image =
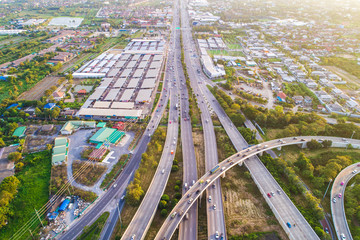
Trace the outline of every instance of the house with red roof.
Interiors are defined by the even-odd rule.
[[[277,99],[281,102],[286,102],[286,96],[287,98],[286,94],[281,91],[279,91],[277,95]]]

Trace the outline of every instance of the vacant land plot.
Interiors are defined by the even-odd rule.
[[[360,87],[360,79],[357,77],[347,72],[346,71],[335,66],[323,66],[327,69],[335,74],[339,76],[344,80],[347,81],[350,88],[354,88],[355,87],[356,89]]]
[[[226,225],[228,236],[247,234],[255,232],[278,232],[282,239],[287,239],[287,237],[278,223],[275,217],[258,190],[257,187],[251,178],[245,167],[237,167],[237,166],[226,173],[226,178],[222,179],[221,183],[224,197],[224,209]]]
[[[57,84],[58,80],[62,77],[52,76],[47,76],[39,82],[29,90],[23,93],[19,96],[19,100],[39,100],[44,94],[45,90],[46,90]]]
[[[195,154],[197,165],[197,172],[198,176],[201,176],[205,174],[205,150],[203,132],[200,130],[196,129],[196,131],[194,128],[193,134],[192,132],[195,150]]]
[[[74,176],[81,169],[82,169],[82,174],[81,174],[76,178],[76,182],[88,186],[93,186],[105,172],[107,168],[106,166],[100,163],[93,163],[92,166],[88,167],[84,170],[83,168],[84,164],[87,164],[87,161],[82,161],[78,160],[73,162],[73,168]]]

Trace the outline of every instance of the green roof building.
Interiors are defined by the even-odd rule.
[[[102,143],[113,133],[118,130],[111,128],[107,128],[105,127],[100,129],[90,138],[90,142],[96,144]]]
[[[96,126],[97,128],[101,128],[106,127],[106,123],[104,122],[99,122]]]
[[[67,155],[67,148],[64,144],[63,146],[54,147],[53,150],[53,155],[63,154]]]
[[[55,140],[52,157],[52,164],[55,165],[60,164],[66,161],[67,160],[68,148],[68,139],[65,137],[56,137]]]
[[[121,140],[121,139],[125,134],[125,133],[116,129],[104,127],[100,129],[90,138],[90,142],[99,146],[101,146],[100,144],[104,143],[106,141],[115,144],[119,141]]]
[[[53,165],[60,164],[61,164],[61,163],[66,161],[67,157],[65,154],[60,154],[56,155],[52,155],[52,163]]]
[[[68,142],[66,137],[57,137],[56,139],[55,137],[55,142],[54,146],[56,147],[61,146],[68,146]]]
[[[26,127],[24,126],[20,127],[19,127],[16,129],[15,130],[12,136],[18,137],[21,138],[25,136]]]

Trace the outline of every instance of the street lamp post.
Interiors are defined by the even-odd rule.
[[[331,182],[332,182],[332,179],[330,179],[329,183],[323,197],[321,201],[323,201],[323,199],[324,199],[329,187]]]
[[[352,139],[355,132],[354,130],[351,136],[351,140]]]
[[[355,134],[355,132],[354,130],[351,136],[351,140],[352,139],[354,134]],[[350,143],[346,145],[346,150],[347,150]]]

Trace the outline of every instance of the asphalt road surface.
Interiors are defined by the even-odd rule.
[[[203,84],[196,73],[197,70],[194,69],[196,59],[192,57],[196,50],[196,45],[193,40],[190,26],[188,14],[186,10],[185,2],[181,1],[181,13],[182,27],[182,34],[184,49],[185,62],[193,90],[196,95],[197,100],[201,113],[201,117],[203,129],[205,150],[205,170],[210,171],[212,167],[216,165],[218,162],[217,146],[215,133],[207,101],[204,96],[199,87],[199,84]],[[226,239],[226,227],[223,209],[223,201],[220,180],[216,180],[213,184],[212,187],[207,189],[206,194],[206,205],[207,221],[208,239],[216,239],[216,234],[219,238]],[[179,238],[183,240],[188,238]]]
[[[345,189],[347,184],[354,176],[360,172],[360,162],[349,166],[340,172],[334,181],[332,187],[331,191],[330,198],[332,217],[336,234],[339,239],[343,239],[342,236],[343,236],[348,240],[353,239],[347,223],[344,206],[344,197]],[[334,202],[334,198],[335,200],[337,202]],[[340,196],[339,198],[339,194],[341,194]]]
[[[143,239],[146,235],[148,229],[156,212],[160,199],[164,192],[171,171],[176,149],[176,143],[178,139],[178,131],[179,123],[178,119],[180,114],[179,109],[175,107],[179,100],[179,96],[182,91],[177,87],[180,85],[179,72],[182,71],[181,65],[178,61],[180,54],[179,50],[180,44],[180,32],[175,28],[180,25],[177,12],[175,9],[174,14],[174,19],[172,29],[173,37],[171,43],[171,49],[169,56],[169,63],[168,68],[170,69],[169,74],[170,82],[168,87],[170,88],[170,101],[167,136],[162,155],[153,179],[140,206],[137,211],[122,237],[122,239]],[[183,136],[182,133],[182,139],[188,142],[192,141],[192,137],[187,135]],[[186,106],[186,102],[181,102],[181,111]],[[190,126],[190,134],[191,132],[191,124]]]

